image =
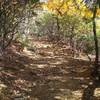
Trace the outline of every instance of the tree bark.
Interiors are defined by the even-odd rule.
[[[91,74],[93,78],[92,80],[92,84],[89,84],[87,88],[84,89],[83,93],[82,100],[94,100],[94,98],[93,97],[95,88],[97,88],[100,84],[100,77],[99,73],[100,75],[99,68],[99,51],[98,40],[96,30],[96,21],[95,21],[97,10],[97,5],[95,4],[93,12],[93,20],[92,18],[93,26],[93,32],[94,36],[95,50],[95,59],[93,71]]]
[[[96,31],[96,21],[95,21],[97,10],[97,6],[95,4],[93,15],[93,21],[92,19],[93,23],[93,32],[94,36],[95,48],[95,57],[94,68],[92,74],[94,78],[98,78],[96,77],[100,78],[99,75],[100,77],[99,72],[99,52],[98,39]]]

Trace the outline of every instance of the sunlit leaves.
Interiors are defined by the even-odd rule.
[[[93,2],[91,2],[89,3],[90,0],[48,0],[48,2],[44,5],[45,7],[46,8],[50,11],[58,15],[65,15],[63,14],[71,15],[75,15],[73,16],[78,15],[80,15],[84,17],[92,17],[92,13],[93,14],[91,10],[92,9],[90,9],[87,7],[88,5],[91,6],[93,5]],[[98,9],[97,12],[97,16],[99,16],[100,14],[100,9]]]

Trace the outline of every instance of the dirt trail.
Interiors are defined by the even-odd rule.
[[[83,89],[87,84],[90,80],[89,79],[89,71],[88,69],[90,65],[88,61],[81,60],[72,58],[69,56],[68,52],[63,51],[60,47],[54,47],[52,44],[43,42],[41,41],[33,41],[34,47],[35,47],[35,51],[30,51],[26,49],[22,54],[14,54],[12,59],[8,62],[7,60],[4,60],[0,62],[0,90],[4,89],[3,90],[1,93],[0,97],[1,99],[0,100],[80,100],[82,93]],[[6,98],[5,96],[6,94]]]

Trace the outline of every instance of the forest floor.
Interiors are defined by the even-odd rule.
[[[16,52],[12,49],[10,49],[6,55],[2,58],[1,56],[0,61],[0,100],[81,100],[83,90],[91,80],[89,79],[91,70],[91,64],[87,59],[81,58],[75,58],[70,56],[70,51],[67,46],[64,46],[60,47],[60,46],[49,43],[43,40],[34,40],[33,38],[32,43],[33,43],[35,48],[36,49],[32,50],[25,49],[22,53]],[[94,100],[100,100],[100,88],[95,89],[95,96],[99,97],[98,98],[94,98]]]

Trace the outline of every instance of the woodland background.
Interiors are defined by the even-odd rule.
[[[0,100],[100,100],[100,1],[98,0],[39,0],[0,0]]]

